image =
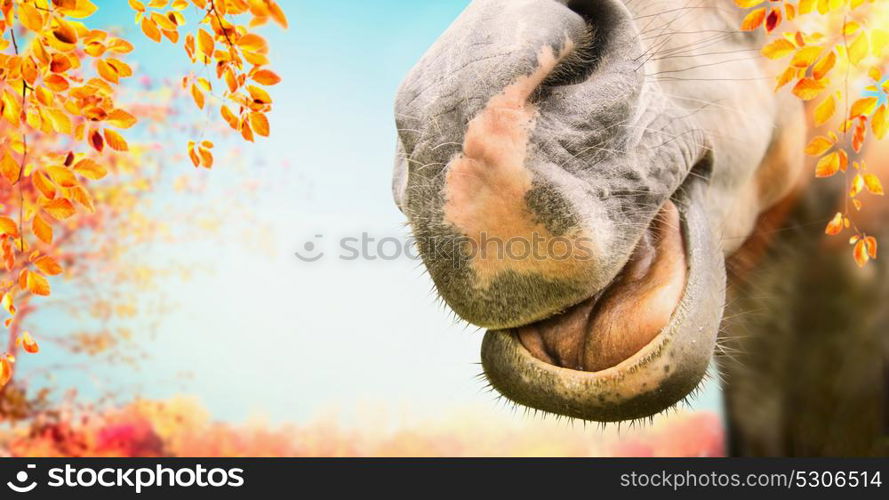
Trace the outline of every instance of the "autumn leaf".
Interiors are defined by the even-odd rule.
[[[837,213],[827,226],[826,231],[825,229],[826,234],[833,236],[840,234],[844,229],[844,217],[842,213]]]
[[[144,34],[150,39],[156,42],[161,42],[161,33],[157,26],[155,22],[148,17],[143,17],[141,24],[141,28]]]
[[[90,159],[82,159],[76,163],[73,167],[74,172],[92,180],[99,180],[103,178],[107,175],[107,171],[105,167],[98,163]]]
[[[50,201],[42,207],[43,209],[53,217],[58,220],[66,219],[72,216],[76,212],[74,207],[68,199],[63,198],[59,198]]]
[[[831,119],[835,112],[836,108],[836,103],[834,95],[830,95],[819,104],[815,109],[814,113],[815,125],[822,125]]]
[[[816,177],[821,178],[831,177],[837,173],[840,169],[840,155],[838,152],[834,152],[821,158],[816,165]]]
[[[41,275],[30,271],[26,271],[26,287],[29,292],[35,295],[46,296],[50,295],[51,289],[48,280]]]
[[[867,33],[862,33],[858,38],[849,45],[848,50],[848,57],[850,62],[854,65],[858,65],[868,55],[869,47],[869,39]]]
[[[751,31],[755,30],[763,24],[766,16],[766,8],[759,8],[752,11],[746,15],[741,24],[740,29],[743,31]]]
[[[32,232],[38,239],[47,244],[52,244],[53,240],[53,231],[51,225],[39,214],[34,217],[32,224]]]
[[[42,272],[47,275],[53,276],[58,275],[62,273],[62,267],[58,264],[56,260],[48,256],[42,256],[34,261],[34,265]]]
[[[874,135],[878,140],[882,140],[885,136],[888,129],[889,131],[889,112],[887,112],[887,105],[885,104],[876,109],[871,120],[871,124]]]
[[[817,136],[809,143],[805,150],[805,154],[812,156],[821,156],[833,147],[835,143],[827,137],[821,136]]]
[[[0,235],[9,235],[13,237],[18,237],[19,234],[18,225],[17,223],[8,217],[0,216]]]
[[[253,112],[249,114],[249,118],[251,127],[255,133],[261,136],[268,137],[270,132],[268,119],[263,113]]]
[[[26,352],[31,354],[35,354],[39,352],[39,348],[38,344],[34,338],[32,337],[30,333],[26,331],[17,339],[17,344]]]
[[[796,50],[796,46],[785,38],[776,38],[764,46],[761,50],[762,55],[770,59],[780,59],[789,55]]]
[[[866,189],[871,193],[875,195],[884,196],[884,191],[881,182],[877,176],[873,174],[864,174],[863,179]]]
[[[805,101],[814,99],[824,91],[826,87],[826,83],[822,80],[817,80],[810,78],[802,78],[795,86],[792,91],[793,94]]]
[[[863,267],[869,262],[870,258],[865,240],[860,240],[854,245],[853,256],[856,263],[859,267]]]
[[[819,80],[825,78],[830,71],[835,67],[836,61],[836,55],[832,50],[829,54],[821,59],[813,66],[812,75],[814,79]]]

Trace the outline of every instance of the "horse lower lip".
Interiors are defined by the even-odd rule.
[[[667,202],[641,239],[625,268],[609,287],[595,296],[551,318],[515,329],[516,337],[535,358],[560,367],[592,372],[603,370],[616,365],[633,355],[654,339],[669,321],[682,296],[687,281],[687,262],[677,207],[671,202]]]
[[[679,207],[687,268],[686,284],[679,303],[666,326],[643,348],[615,366],[593,372],[560,367],[536,358],[519,340],[514,331],[492,330],[487,332],[482,343],[481,355],[485,376],[492,387],[506,398],[519,404],[558,415],[603,422],[623,421],[647,417],[663,411],[686,397],[701,381],[711,360],[725,302],[725,277],[724,258],[718,239],[713,235],[706,211],[706,183],[692,180],[681,187],[673,201]]]

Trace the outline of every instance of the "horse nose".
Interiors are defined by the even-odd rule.
[[[548,311],[587,297],[610,278],[602,259],[611,234],[587,225],[602,208],[590,207],[583,191],[544,150],[552,141],[535,139],[536,126],[558,127],[561,120],[585,120],[581,115],[558,109],[587,99],[571,95],[575,83],[586,82],[618,61],[626,61],[628,39],[636,42],[631,16],[619,0],[475,0],[418,63],[401,86],[396,103],[401,173],[396,171],[395,193],[400,206],[409,218],[424,262],[442,297],[462,318],[481,326],[496,327],[533,320]],[[619,97],[639,83],[629,76],[589,85],[612,97],[620,113],[632,107],[632,99]],[[612,80],[618,80],[618,93],[606,89]]]

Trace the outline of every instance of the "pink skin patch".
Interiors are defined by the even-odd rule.
[[[553,236],[543,225],[536,221],[526,202],[526,196],[532,187],[532,174],[525,166],[530,133],[538,115],[538,110],[529,100],[530,96],[573,48],[573,43],[566,40],[565,47],[558,54],[550,47],[543,47],[538,54],[538,69],[531,74],[520,78],[501,93],[491,98],[483,110],[469,123],[465,136],[462,155],[451,161],[446,178],[444,215],[446,220],[461,232],[475,248],[468,248],[472,255],[471,264],[481,286],[486,285],[500,273],[507,270],[562,277],[580,271],[577,259],[524,258],[512,259],[484,243],[494,241],[506,242],[521,237],[523,244],[537,246],[534,256],[546,255],[547,243]],[[568,238],[579,238],[581,234],[571,234]]]

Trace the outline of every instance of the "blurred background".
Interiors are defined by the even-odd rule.
[[[498,400],[477,377],[482,332],[464,325],[437,301],[430,281],[404,243],[410,235],[390,195],[390,179],[395,141],[393,99],[400,80],[467,4],[468,0],[281,2],[291,23],[286,31],[270,24],[259,31],[270,41],[272,66],[284,82],[272,88],[271,137],[249,145],[225,132],[217,117],[197,112],[177,90],[179,78],[195,70],[180,47],[154,43],[142,35],[126,2],[98,1],[100,9],[86,24],[115,30],[137,46],[127,59],[138,76],[125,83],[122,98],[152,114],[127,136],[146,143],[141,159],[153,169],[152,185],[116,223],[114,231],[98,231],[85,245],[121,238],[115,257],[126,266],[91,268],[79,277],[91,281],[90,289],[59,283],[48,303],[22,321],[42,346],[40,355],[18,356],[15,388],[7,397],[0,447],[12,454],[199,455],[717,455],[723,453],[719,385],[710,381],[691,404],[642,428],[600,428],[530,415]],[[185,154],[185,141],[196,135],[216,142],[214,169],[195,169]],[[346,248],[358,248],[367,244],[362,259]],[[43,419],[15,418],[16,411]]]

